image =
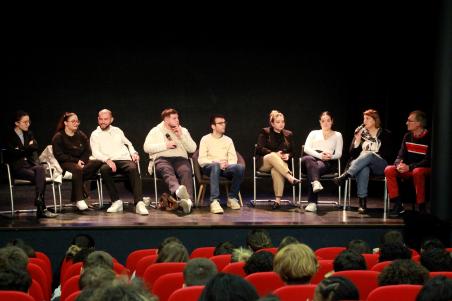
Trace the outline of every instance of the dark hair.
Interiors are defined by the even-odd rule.
[[[333,118],[332,114],[328,111],[323,111],[319,116],[319,120],[325,115],[329,116],[332,121],[333,119]]]
[[[22,110],[19,110],[15,112],[15,117],[14,122],[18,122],[23,118],[21,117],[28,116],[30,115],[26,112]]]
[[[380,128],[381,126],[381,120],[378,111],[373,109],[369,109],[365,111],[364,110],[363,115],[366,115],[374,119],[375,121],[375,126],[376,128]]]
[[[396,260],[384,269],[383,270],[378,277],[379,286],[392,285],[404,284],[408,284],[423,285],[425,281],[429,278],[429,274],[428,270],[421,265],[409,259],[403,259],[399,260]]]
[[[347,250],[353,251],[359,254],[372,254],[372,251],[370,247],[366,241],[358,239],[350,241],[347,247]]]
[[[333,301],[340,300],[360,300],[359,296],[359,292],[355,285],[349,280],[343,277],[337,276],[332,276],[322,280],[317,286],[315,290],[315,297],[319,297],[323,300]]]
[[[447,301],[452,300],[452,279],[448,279],[447,277],[441,275],[428,279],[420,291],[417,296],[416,301]]]
[[[252,229],[248,234],[246,240],[247,245],[255,252],[256,251],[263,248],[268,248],[273,247],[273,245],[269,234],[266,230],[262,229]]]
[[[379,263],[380,262],[387,261],[391,261],[397,259],[409,259],[412,257],[411,250],[407,248],[404,244],[395,242],[396,243],[389,243],[383,244],[383,245],[380,249]]]
[[[259,298],[255,288],[247,281],[241,277],[236,275],[221,273],[219,273],[211,279],[206,285],[199,299],[197,300],[204,301],[227,301],[231,300],[238,301],[253,301]]]
[[[333,264],[333,268],[335,272],[349,270],[367,270],[367,266],[364,257],[360,254],[353,251],[348,250],[344,250],[335,257]]]
[[[113,257],[108,253],[104,251],[94,251],[87,256],[84,261],[84,266],[85,268],[96,267],[103,267],[111,269],[113,269]]]
[[[88,249],[82,249],[78,252],[72,257],[72,261],[73,263],[80,262],[85,262],[85,261],[89,254],[90,254],[95,251],[94,249],[90,248]]]
[[[296,238],[292,236],[285,236],[281,241],[278,247],[278,250],[280,250],[286,246],[290,244],[296,243],[300,243],[300,241]]]
[[[421,255],[420,261],[423,266],[430,271],[452,271],[452,258],[449,253],[444,249],[428,249],[423,251]]]
[[[258,272],[262,272],[273,271],[273,260],[274,256],[271,252],[261,251],[263,252],[258,252],[253,254],[246,262],[243,269],[247,275]]]
[[[231,242],[229,241],[225,241],[220,243],[216,246],[216,247],[214,251],[214,256],[219,255],[228,254],[232,254],[233,250],[235,249],[235,245]]]
[[[72,245],[76,245],[81,248],[83,249],[86,248],[93,248],[95,247],[95,243],[94,238],[87,234],[78,234],[72,239],[71,244]]]
[[[148,291],[142,283],[142,282],[136,279],[130,282],[122,279],[115,279],[111,284],[107,284],[96,290],[94,290],[92,297],[86,300],[95,301],[99,300],[108,301],[157,301],[158,299]]]
[[[79,279],[79,284],[80,290],[84,290],[86,288],[96,288],[102,285],[107,282],[112,282],[116,278],[116,274],[112,269],[101,266],[94,266],[92,267],[84,267]]]
[[[383,234],[383,235],[381,238],[381,243],[382,245],[388,243],[399,242],[403,244],[404,242],[403,236],[401,235],[403,234],[398,231],[394,230],[392,230]]]
[[[179,115],[178,111],[174,110],[176,109],[171,108],[168,108],[164,109],[161,113],[161,119],[163,120],[167,117],[168,117],[173,114],[175,114]]]
[[[195,258],[188,261],[183,272],[184,278],[184,282],[186,286],[202,285],[206,285],[209,280],[217,274],[217,268],[215,264],[210,260],[206,258]]]
[[[9,242],[8,242],[6,246],[15,246],[23,250],[28,257],[29,258],[35,258],[36,256],[34,249],[29,245],[24,242],[23,240],[18,238],[19,239],[15,239]]]
[[[158,256],[156,260],[156,263],[168,262],[187,262],[189,258],[189,255],[187,250],[183,244],[176,242],[170,242],[163,247],[158,254]]]
[[[226,119],[224,115],[218,114],[214,114],[210,116],[210,125],[215,125],[216,123],[216,118],[219,118]]]
[[[420,122],[420,123],[423,129],[424,128],[427,126],[427,118],[426,113],[420,110],[411,111],[409,115],[414,114],[416,119],[416,121]]]
[[[28,292],[31,282],[32,281],[27,269],[28,260],[27,256],[23,250],[17,247],[13,246],[9,246],[0,249],[0,290],[13,290],[17,291]]]
[[[172,242],[176,242],[182,244],[183,244],[181,240],[174,236],[170,236],[168,237],[167,237],[161,242],[159,247],[158,248],[157,254],[160,253],[160,252],[165,245]]]
[[[280,298],[278,296],[271,294],[264,296],[259,298],[258,301],[280,301]]]
[[[436,238],[431,238],[433,239],[428,239],[423,242],[421,248],[421,252],[431,249],[435,249],[439,248],[440,249],[444,249],[444,245],[440,240]]]
[[[68,121],[69,118],[77,114],[73,112],[65,112],[61,117],[58,122],[56,129],[56,132],[59,132],[65,128],[65,126],[64,122]]]

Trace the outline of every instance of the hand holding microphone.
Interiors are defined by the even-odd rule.
[[[356,128],[354,133],[355,139],[355,141],[357,141],[361,140],[361,135],[362,131],[365,127],[365,124],[362,124]]]
[[[176,142],[173,141],[172,138],[169,133],[165,133],[167,134],[165,135],[168,141],[166,143],[167,149],[175,149],[177,146]]]

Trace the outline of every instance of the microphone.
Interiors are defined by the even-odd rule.
[[[354,134],[356,134],[360,131],[365,127],[365,124],[362,124],[356,128]]]
[[[169,133],[165,133],[167,134],[165,135],[168,140],[169,141],[173,141],[173,140]],[[177,144],[176,146],[175,144],[173,148],[177,148]]]

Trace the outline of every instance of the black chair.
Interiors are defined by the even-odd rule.
[[[202,173],[202,170],[198,162],[199,150],[196,150],[192,157],[192,161],[195,178],[199,185],[199,191],[196,199],[195,206],[198,206],[203,203],[204,198],[207,185],[210,185],[210,177]],[[226,195],[228,194],[228,190],[231,183],[230,179],[221,176],[220,181],[220,186],[223,184],[226,190]],[[236,152],[238,160],[238,164],[246,166],[245,161],[241,154],[238,152]],[[240,204],[243,208],[243,202],[242,197],[240,191],[238,195],[239,197]]]
[[[301,156],[299,159],[299,176],[300,180],[302,180],[299,185],[299,195],[298,199],[299,203],[300,204],[304,202],[301,200],[301,184],[307,182],[307,175],[302,172],[301,163],[302,158],[305,153],[304,152],[304,145],[302,145],[301,148]],[[321,176],[320,177],[319,182],[329,181],[331,182],[333,181],[335,177],[339,176],[341,173],[341,164],[340,159],[337,159],[337,171],[325,174]],[[340,206],[341,202],[341,188],[339,185],[338,190],[338,201],[333,201],[335,202],[320,200],[319,199],[318,204],[331,204],[335,205]],[[345,196],[344,198],[344,205],[345,203]],[[308,186],[311,183],[307,183]]]

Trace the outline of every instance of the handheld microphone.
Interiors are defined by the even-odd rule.
[[[165,135],[168,140],[169,141],[173,141],[172,138],[169,133],[165,133],[167,134]],[[178,145],[174,145],[174,148],[178,147],[176,146]]]
[[[362,124],[356,128],[354,134],[356,134],[360,131],[365,127],[365,124]]]

